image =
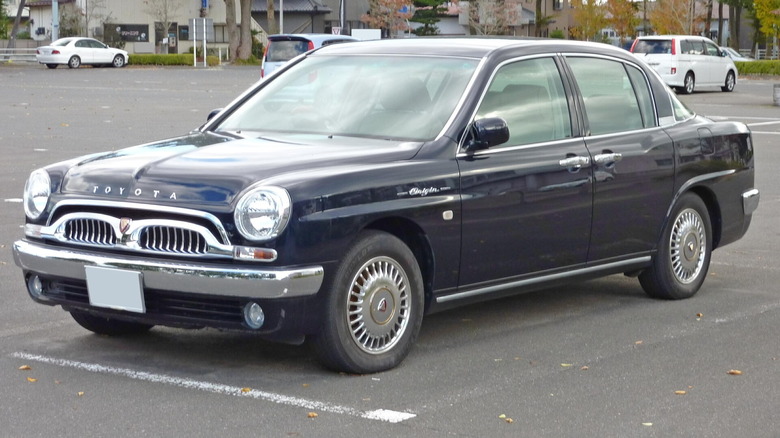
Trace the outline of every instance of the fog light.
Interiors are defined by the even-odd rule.
[[[37,299],[42,299],[43,291],[43,285],[41,280],[39,276],[35,275],[29,277],[27,284],[28,290],[33,297]]]
[[[254,302],[247,303],[244,308],[244,318],[246,323],[249,327],[253,329],[257,329],[261,328],[264,322],[264,313],[260,305]]]

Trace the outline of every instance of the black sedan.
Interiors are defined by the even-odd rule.
[[[713,250],[743,237],[760,199],[754,184],[754,151],[750,132],[742,123],[713,121],[689,111],[648,66],[625,51],[605,45],[554,40],[418,39],[332,45],[299,57],[216,113],[200,128],[182,137],[53,164],[32,173],[25,187],[25,236],[12,248],[30,295],[38,303],[62,306],[82,326],[96,333],[115,335],[143,332],[156,325],[196,328],[205,326],[248,331],[282,342],[310,342],[316,355],[328,368],[358,373],[378,372],[396,366],[405,358],[417,337],[424,314],[473,302],[615,273],[637,276],[649,296],[666,299],[691,298],[704,283]]]

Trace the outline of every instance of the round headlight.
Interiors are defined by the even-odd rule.
[[[234,214],[235,223],[239,232],[247,239],[257,241],[264,241],[274,239],[284,230],[290,217],[291,205],[290,196],[286,190],[276,186],[265,186],[251,190],[242,196],[237,205]]]
[[[24,206],[26,215],[31,219],[37,219],[44,210],[51,194],[51,182],[48,173],[42,169],[38,169],[31,174],[25,185],[24,194]]]

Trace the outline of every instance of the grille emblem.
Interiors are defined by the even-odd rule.
[[[122,217],[121,219],[120,217],[119,229],[123,236],[124,235],[125,235],[129,229],[132,222],[132,219],[126,217]]]

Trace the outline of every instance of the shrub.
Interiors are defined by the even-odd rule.
[[[780,75],[780,60],[755,60],[757,61],[743,62],[735,62],[739,75],[749,76],[750,75]]]
[[[184,66],[186,65],[193,66],[193,54],[131,54],[129,57],[129,65],[180,65]],[[215,56],[207,56],[207,66],[214,66],[219,65],[219,59]],[[198,65],[202,65],[202,61],[200,61]]]

